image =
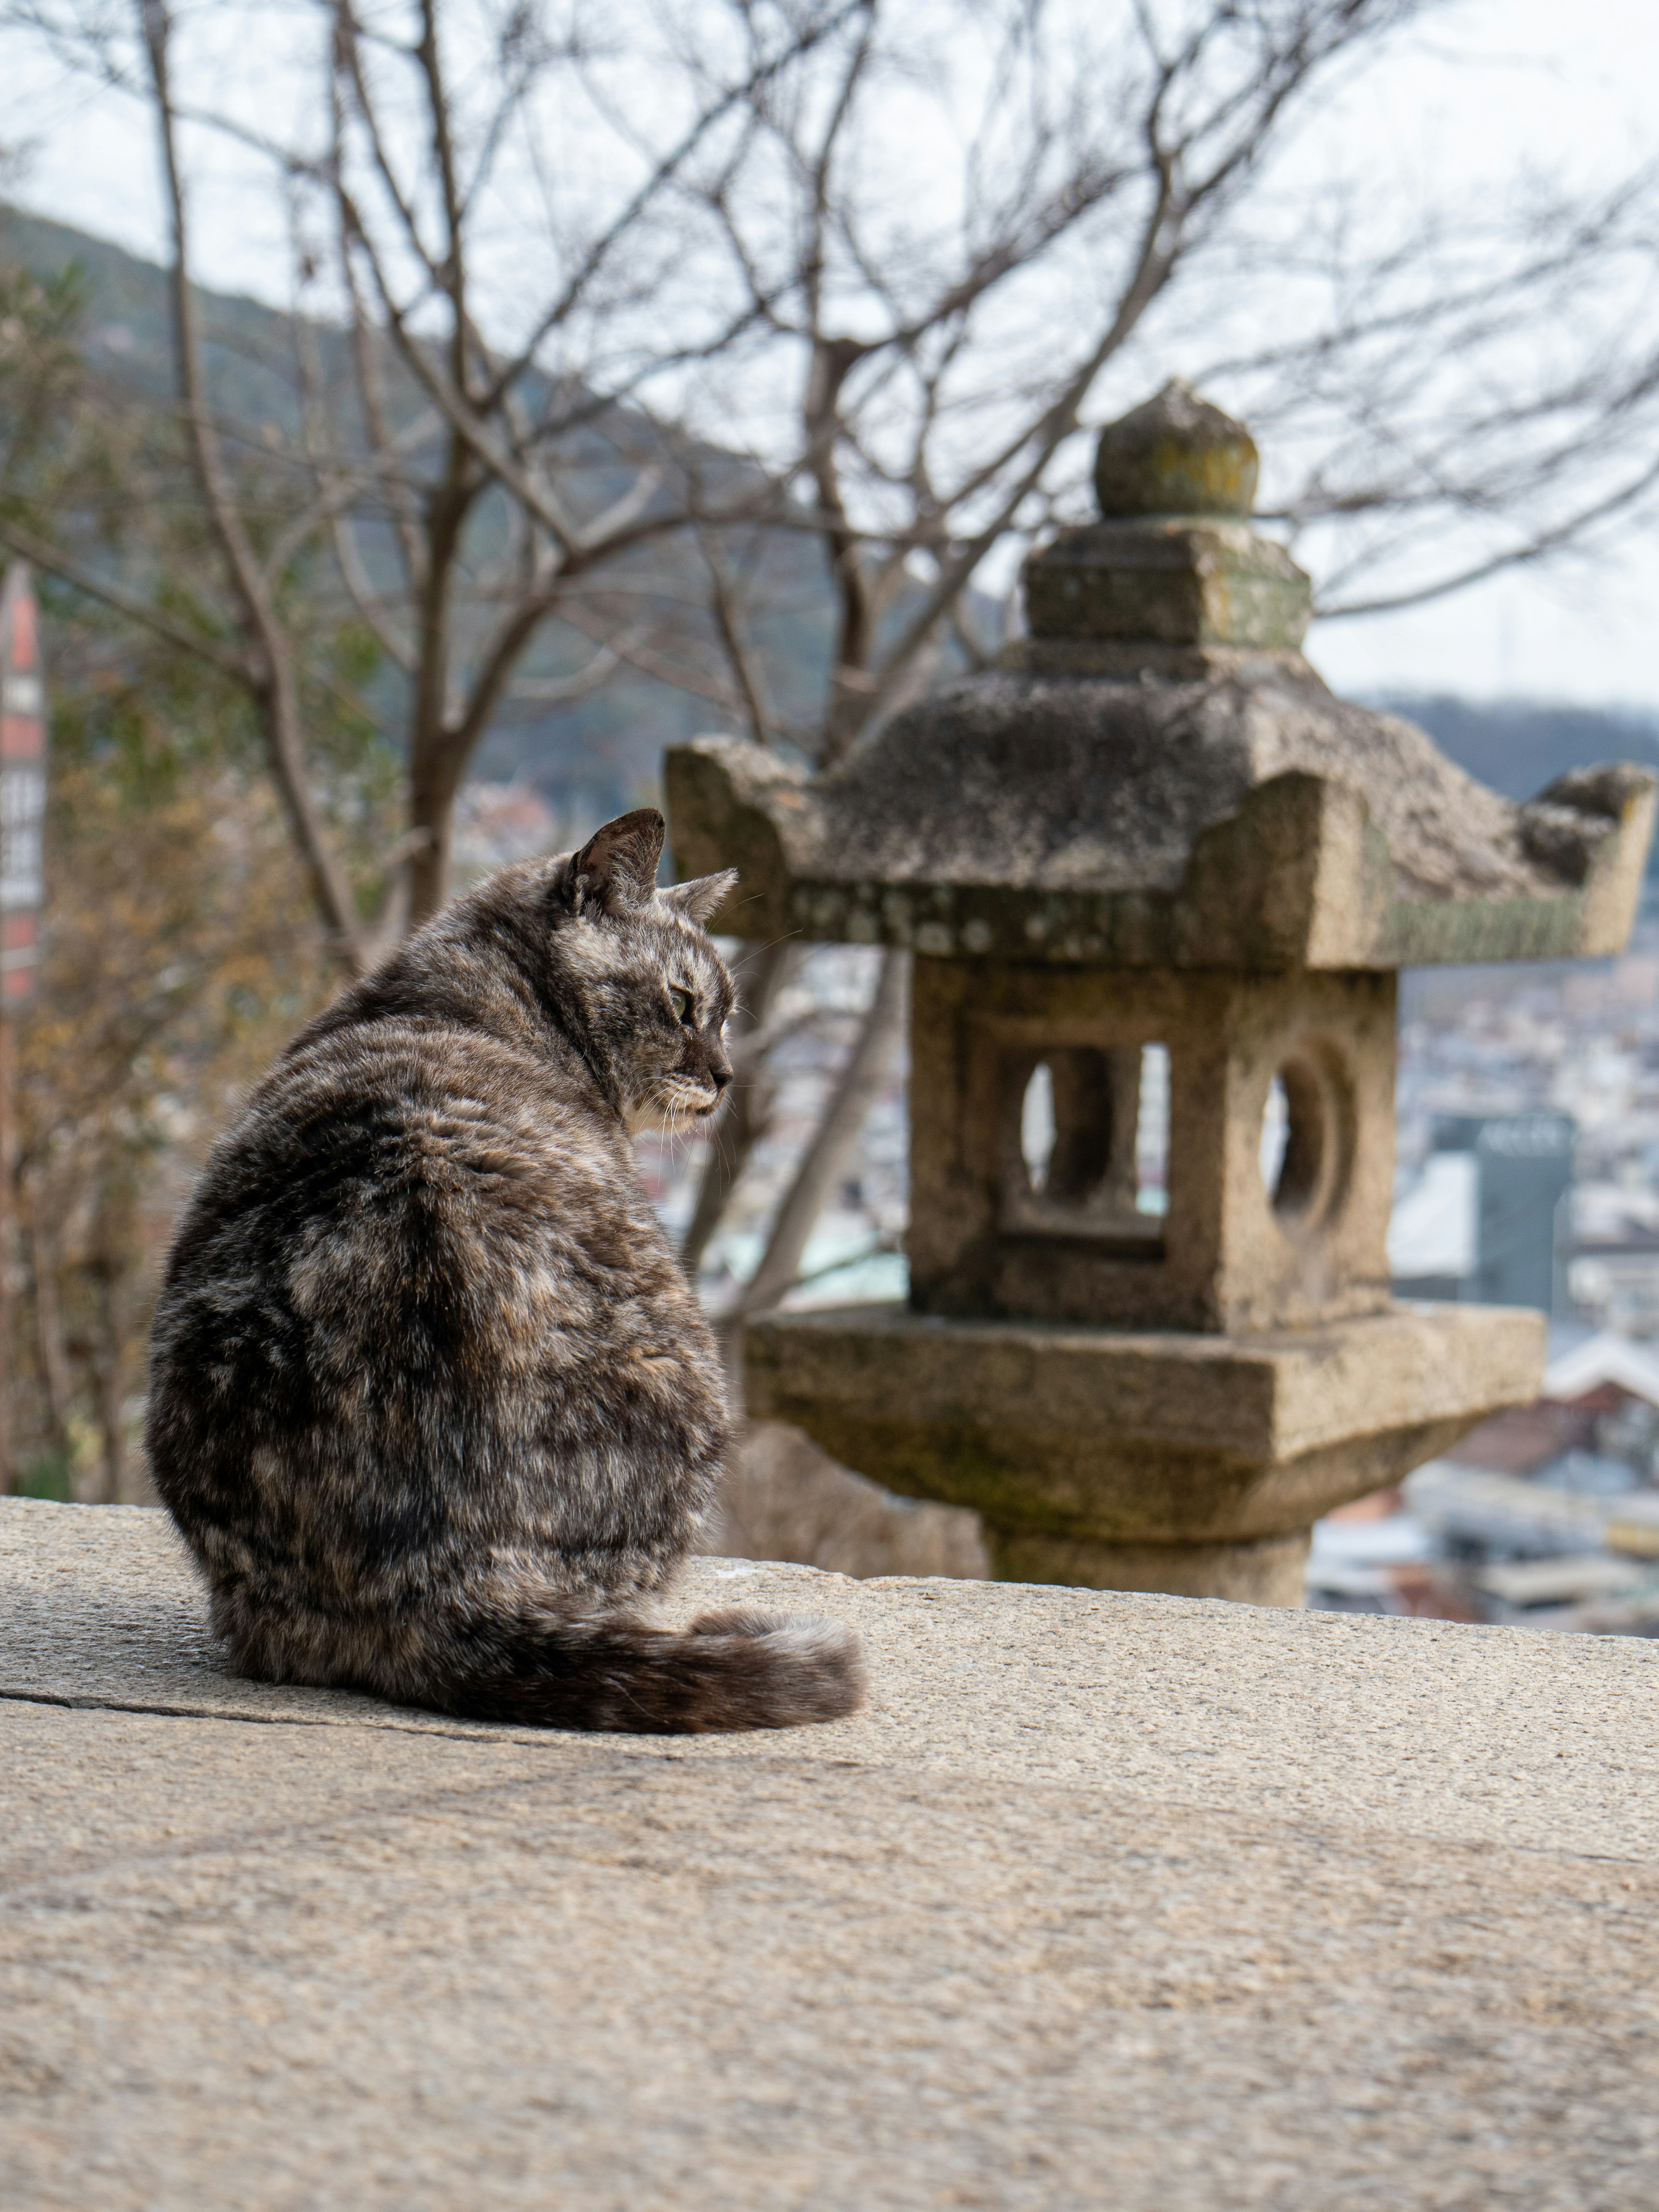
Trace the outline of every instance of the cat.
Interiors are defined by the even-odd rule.
[[[575,854],[510,866],[458,898],[296,1036],[214,1147],[177,1232],[155,1322],[146,1443],[155,1481],[210,1584],[213,1624],[239,1672],[263,1680],[349,1687],[467,1717],[574,1729],[676,1732],[785,1726],[847,1715],[864,1694],[858,1640],[830,1622],[725,1610],[674,1633],[654,1617],[713,1501],[729,1441],[722,1370],[711,1335],[637,1176],[630,1138],[644,1127],[690,1127],[711,1116],[732,1075],[722,1035],[734,987],[702,925],[736,878],[730,873],[657,890],[664,817],[647,808],[606,823]]]

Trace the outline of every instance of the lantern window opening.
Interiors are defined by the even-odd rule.
[[[1055,1139],[1055,1129],[1052,1072],[1047,1060],[1039,1061],[1029,1079],[1021,1101],[1020,1146],[1031,1192],[1036,1194],[1045,1194]]]
[[[1007,1226],[1029,1231],[1160,1241],[1167,1200],[1169,1139],[1169,1050],[1164,1043],[1030,1045],[1016,1052],[1006,1067],[1011,1125],[1005,1140],[1004,1218]]]
[[[1139,1212],[1161,1218],[1168,1212],[1170,1103],[1170,1061],[1168,1046],[1160,1042],[1148,1042],[1141,1048],[1135,1144],[1135,1209]]]
[[[1312,1045],[1285,1055],[1271,1079],[1264,1104],[1259,1155],[1262,1182],[1275,1221],[1281,1230],[1294,1236],[1316,1231],[1328,1222],[1342,1201],[1352,1144],[1347,1091],[1340,1062],[1329,1048]]]
[[[1068,1210],[1086,1210],[1104,1200],[1116,1165],[1117,1133],[1127,1126],[1121,1099],[1115,1094],[1121,1078],[1117,1054],[1097,1046],[1055,1047],[1044,1053],[1024,1079],[1019,1108],[1019,1148],[1028,1194]]]

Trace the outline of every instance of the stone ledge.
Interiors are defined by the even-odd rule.
[[[797,1424],[832,1456],[899,1493],[973,1508],[981,1515],[1001,1573],[1138,1589],[1198,1591],[1267,1603],[1299,1604],[1308,1531],[1321,1514],[1388,1485],[1445,1449],[1488,1413],[1535,1396],[1545,1350],[1543,1317],[1527,1310],[1409,1304],[1312,1328],[1224,1336],[919,1315],[905,1305],[872,1304],[758,1317],[745,1331],[745,1392],[754,1416]],[[1201,1548],[1294,1537],[1297,1547],[1224,1565]]]
[[[1113,2206],[1115,2212],[1323,2212],[1340,2204],[1649,2207],[1659,2197],[1659,2109],[1646,2093],[1659,2027],[1659,1655],[1650,1644],[1009,1585],[847,1581],[805,1569],[697,1561],[684,1595],[813,1607],[858,1623],[872,1652],[872,1706],[836,1727],[775,1735],[657,1741],[534,1735],[229,1678],[204,1635],[200,1596],[157,1513],[0,1504],[0,2199],[20,2207],[782,2207]]]
[[[764,1387],[750,1403],[787,1420],[788,1387],[772,1381],[780,1345],[790,1346],[793,1367],[816,1395],[877,1401],[884,1411],[928,1423],[975,1419],[1036,1430],[1075,1430],[1228,1452],[1241,1462],[1291,1456],[1367,1437],[1377,1427],[1378,1404],[1407,1406],[1422,1424],[1473,1421],[1537,1389],[1546,1345],[1544,1317],[1525,1308],[1401,1303],[1382,1312],[1308,1328],[1235,1335],[918,1314],[899,1302],[759,1316],[747,1324],[748,1367]]]

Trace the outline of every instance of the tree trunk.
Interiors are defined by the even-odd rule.
[[[687,1275],[695,1284],[703,1255],[757,1143],[764,1134],[770,1120],[775,1086],[763,1066],[745,1070],[733,1083],[731,1102],[714,1131],[691,1220],[683,1237],[680,1257]],[[739,1039],[750,1036],[763,1028],[781,991],[799,964],[800,949],[786,939],[745,955],[733,968],[740,994],[735,1026]]]
[[[49,1438],[52,1450],[61,1455],[67,1452],[67,1421],[72,1387],[62,1316],[58,1255],[54,1242],[40,1218],[38,1191],[30,1209],[28,1246],[39,1358]]]
[[[440,909],[447,894],[453,838],[454,803],[459,786],[456,763],[439,755],[418,759],[412,766],[410,805],[411,849],[408,861],[408,928],[417,929]]]
[[[763,1258],[738,1302],[736,1318],[745,1317],[778,1302],[796,1280],[808,1240],[830,1192],[855,1146],[871,1109],[884,1081],[903,1029],[908,963],[905,953],[890,950],[884,955],[874,999],[818,1127],[775,1222]]]
[[[118,1266],[107,1259],[95,1270],[96,1304],[92,1353],[98,1424],[101,1446],[101,1477],[97,1503],[119,1503],[125,1474],[124,1392],[125,1348],[119,1316],[121,1281]]]
[[[478,489],[476,469],[461,439],[450,434],[446,476],[428,502],[420,620],[420,645],[410,739],[410,823],[411,847],[408,866],[408,925],[414,930],[436,913],[447,897],[454,801],[466,760],[451,730],[453,586],[464,531]]]

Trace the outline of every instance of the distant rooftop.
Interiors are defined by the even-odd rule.
[[[1571,1401],[1610,1383],[1659,1407],[1659,1354],[1615,1330],[1602,1330],[1582,1343],[1552,1358],[1545,1373],[1543,1395],[1554,1400]]]

